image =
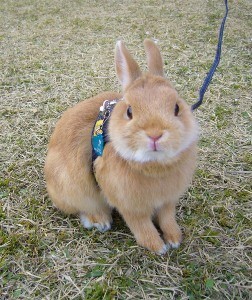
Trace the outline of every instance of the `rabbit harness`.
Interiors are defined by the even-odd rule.
[[[105,100],[100,108],[100,110],[94,126],[93,128],[91,140],[92,148],[92,166],[97,156],[102,156],[105,145],[109,140],[108,129],[108,125],[110,116],[115,106],[121,99],[117,99],[113,100]]]

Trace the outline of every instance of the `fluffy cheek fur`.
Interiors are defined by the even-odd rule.
[[[121,127],[110,125],[110,138],[115,149],[120,156],[127,160],[131,160],[139,162],[149,162],[154,161],[162,163],[167,163],[169,162],[180,153],[187,149],[190,145],[196,141],[198,135],[197,124],[193,120],[185,123],[179,122],[175,122],[167,129],[163,131],[163,135],[157,143],[157,151],[153,151],[150,146],[150,141],[144,129],[140,130],[129,123]]]

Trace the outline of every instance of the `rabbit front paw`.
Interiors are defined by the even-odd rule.
[[[165,255],[169,248],[170,248],[169,245],[165,244],[164,243],[160,237],[156,237],[155,239],[153,236],[153,238],[149,240],[147,240],[139,239],[138,237],[137,241],[140,246],[142,246],[152,252],[154,252],[159,255]]]
[[[174,226],[169,228],[168,230],[165,230],[164,235],[164,239],[167,245],[169,245],[171,248],[176,249],[179,247],[182,240],[182,233],[178,225],[176,224],[174,224]]]

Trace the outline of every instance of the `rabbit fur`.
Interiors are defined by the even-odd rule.
[[[115,207],[123,217],[136,239],[138,244],[150,250],[163,255],[170,246],[175,248],[180,245],[182,234],[175,218],[175,208],[180,196],[184,193],[191,181],[196,165],[198,130],[198,126],[189,106],[180,97],[169,81],[164,78],[163,62],[159,49],[153,41],[145,39],[144,46],[147,57],[148,72],[143,74],[138,65],[129,52],[122,41],[117,42],[115,53],[115,63],[117,76],[122,86],[123,93],[105,92],[79,103],[65,112],[58,122],[50,140],[44,169],[47,188],[49,194],[53,202],[60,210],[70,214],[79,214],[83,226],[87,228],[97,227],[102,232],[111,228],[111,211]],[[91,133],[101,105],[106,100],[121,99],[112,111],[108,127],[109,141],[104,148],[103,155],[98,157],[94,162],[95,176],[92,170],[92,160]],[[162,233],[162,238],[153,223],[154,217]],[[127,112],[130,106],[132,115]]]

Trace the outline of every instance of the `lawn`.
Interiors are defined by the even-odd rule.
[[[164,1],[160,0],[132,1],[50,0],[0,0],[0,152],[0,299],[85,299],[89,300],[138,299],[252,299],[251,254],[251,176],[252,172],[251,121],[252,2],[248,0],[229,0],[230,13],[227,21],[221,63],[205,96],[204,103],[195,113],[201,128],[198,167],[191,186],[181,199],[177,211],[178,221],[183,230],[183,242],[179,249],[169,251],[165,256],[158,256],[138,246],[121,217],[115,211],[112,229],[102,234],[95,230],[88,231],[83,228],[77,216],[66,216],[54,208],[47,194],[43,174],[43,167],[49,138],[56,123],[65,109],[84,99],[106,90],[120,91],[114,68],[114,47],[117,40],[122,39],[142,67],[146,69],[145,58],[142,41],[147,37],[156,39],[164,57],[165,73],[185,100],[191,105],[196,101],[199,89],[215,55],[219,25],[224,12],[224,2],[219,0]]]

